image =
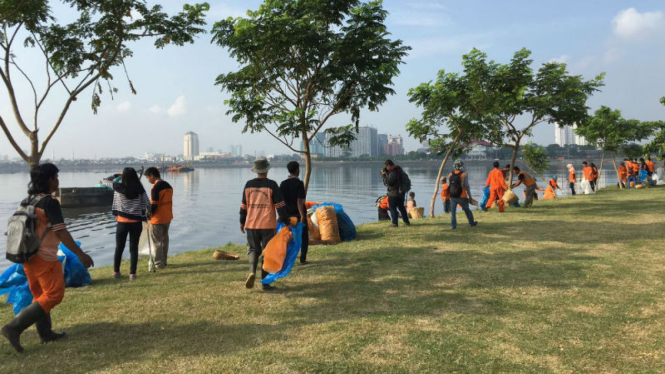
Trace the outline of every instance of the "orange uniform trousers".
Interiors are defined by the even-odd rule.
[[[24,263],[24,269],[33,298],[33,302],[38,302],[44,311],[48,313],[63,300],[65,292],[65,283],[60,261],[45,261],[38,255],[34,255],[28,262]]]
[[[487,205],[486,204],[486,209],[490,209],[493,205],[496,200],[498,199],[499,201],[498,205],[499,209],[499,212],[504,212],[505,204],[503,200],[504,190],[502,187],[494,187],[490,186],[490,196]]]

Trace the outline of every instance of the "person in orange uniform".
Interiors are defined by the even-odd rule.
[[[591,177],[590,184],[593,191],[596,192],[598,187],[598,183],[599,173],[597,168],[595,164],[592,162],[591,164],[590,162],[591,173]]]
[[[627,176],[627,169],[624,162],[621,162],[619,168],[619,176],[620,182],[624,187],[626,186]]]
[[[640,170],[641,170],[641,166],[637,159],[633,157],[632,161],[632,165],[635,177],[639,176]]]
[[[655,166],[654,162],[652,162],[650,157],[647,157],[647,159],[645,162],[647,165],[648,169],[650,173],[649,175],[651,176],[655,171]]]
[[[506,191],[507,187],[505,182],[504,175],[503,171],[499,167],[499,162],[496,160],[493,164],[494,169],[489,173],[485,188],[488,186],[490,187],[490,196],[485,209],[490,209],[493,205],[496,200],[498,201],[499,212],[504,212],[505,204],[503,200],[504,191]]]
[[[587,161],[585,161],[581,164],[583,164],[583,175],[585,180],[591,182],[592,180],[592,168],[589,166]]]
[[[388,214],[389,208],[389,203],[387,195],[385,195],[378,198],[375,204],[378,210],[378,220],[381,221],[391,220],[389,213]]]
[[[573,196],[576,195],[575,189],[576,177],[576,172],[572,164],[567,164],[567,168],[569,173],[568,176],[568,180],[569,186],[571,190],[571,193]]]
[[[536,190],[536,182],[527,172],[519,170],[518,166],[513,167],[514,172],[517,176],[517,182],[512,185],[512,189],[513,189],[524,183],[526,198],[523,207],[528,208],[532,206],[533,202],[534,195]]]
[[[629,190],[632,187],[634,187],[634,182],[635,184],[637,180],[636,177],[635,169],[632,161],[625,157],[624,162],[626,167],[627,173],[627,181],[626,186]]]
[[[158,169],[151,167],[145,171],[145,175],[148,181],[152,186],[151,191],[151,216],[149,221],[150,225],[148,230],[151,240],[154,245],[155,261],[155,268],[162,269],[166,267],[169,247],[169,229],[173,216],[172,206],[173,190],[170,184],[162,179]]]
[[[23,267],[30,291],[33,297],[33,303],[27,306],[7,324],[2,327],[1,332],[15,350],[20,353],[24,350],[20,343],[20,337],[23,331],[34,324],[42,343],[47,343],[66,337],[64,332],[57,333],[52,330],[51,311],[54,307],[60,304],[65,294],[65,284],[62,267],[57,257],[58,247],[61,242],[75,254],[84,266],[88,268],[94,265],[92,258],[81,250],[72,237],[66,227],[59,202],[50,195],[59,189],[58,169],[54,164],[46,163],[32,168],[30,172],[30,183],[28,187],[28,198],[21,203],[34,205],[37,218],[36,227],[36,236],[43,239],[40,244],[37,253],[24,263]]]
[[[441,198],[443,202],[444,212],[446,213],[450,213],[450,195],[448,190],[448,186],[446,177],[442,177],[441,180],[442,185]]]
[[[548,185],[543,196],[543,200],[556,199],[556,190],[558,187],[557,181],[557,177],[555,176],[551,176],[553,177],[549,180]]]

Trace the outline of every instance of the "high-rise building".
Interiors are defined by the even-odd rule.
[[[576,134],[575,131],[578,125],[561,127],[556,123],[554,124],[555,138],[555,143],[562,147],[569,145],[578,145],[583,146],[587,145],[585,138]]]
[[[379,156],[384,155],[386,154],[385,149],[385,147],[388,143],[388,135],[386,134],[378,134],[377,136],[378,150],[378,154]]]
[[[199,144],[198,135],[195,133],[190,131],[185,134],[184,139],[184,147],[183,158],[187,160],[194,160],[195,157],[199,155]]]
[[[325,156],[327,152],[326,151],[326,134],[323,132],[317,132],[314,138],[310,141],[309,146],[310,150],[310,154],[314,156]],[[300,147],[300,151],[304,151],[304,145],[301,140]]]
[[[367,127],[360,127],[355,139],[350,145],[352,157],[357,157],[366,156],[373,157],[378,155],[378,136],[377,129],[371,127],[365,126]]]
[[[386,155],[404,155],[403,143],[403,139],[400,135],[394,136],[390,135],[392,136],[388,136],[388,143],[384,147],[384,151]]]
[[[242,157],[243,155],[242,145],[229,145],[229,153],[233,156],[238,157]]]

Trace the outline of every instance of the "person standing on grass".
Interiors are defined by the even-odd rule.
[[[292,161],[287,164],[287,169],[289,173],[289,177],[280,183],[280,190],[284,199],[286,212],[289,217],[296,217],[299,222],[303,223],[302,241],[300,255],[300,264],[308,264],[307,257],[309,241],[306,203],[306,193],[303,182],[299,178],[300,171],[299,166],[299,162]]]
[[[446,177],[442,177],[441,180],[442,185],[441,190],[441,199],[443,203],[444,211],[444,213],[450,213],[450,195],[448,191],[448,186]]]
[[[572,164],[567,164],[567,168],[569,173],[568,176],[569,188],[570,186],[572,196],[576,195],[575,189],[576,177],[576,172]]]
[[[139,240],[142,230],[142,222],[147,221],[148,208],[150,205],[150,201],[135,169],[127,167],[123,170],[122,174],[114,174],[102,180],[102,184],[113,189],[114,193],[112,208],[113,215],[116,217],[117,226],[116,233],[116,245],[114,259],[114,271],[113,275],[115,279],[121,278],[120,267],[128,235],[130,242],[130,262],[129,281],[136,280],[137,276],[138,250]],[[112,181],[119,176],[122,177],[120,184]]]
[[[72,237],[66,227],[59,202],[51,196],[59,189],[58,168],[49,162],[32,168],[30,172],[30,182],[28,188],[28,196],[22,204],[34,204],[37,218],[36,227],[36,236],[43,239],[36,254],[23,264],[23,267],[33,299],[33,303],[26,307],[8,323],[2,327],[1,332],[15,350],[20,353],[24,350],[20,343],[20,335],[29,327],[35,323],[42,344],[58,340],[66,336],[64,332],[57,333],[52,330],[51,310],[63,300],[65,289],[65,285],[62,267],[57,257],[58,247],[61,242],[76,255],[83,265],[87,268],[95,265],[92,258],[81,250]]]
[[[150,167],[145,171],[145,175],[148,181],[152,186],[151,191],[151,212],[149,231],[150,238],[153,244],[155,268],[162,269],[166,267],[169,247],[169,230],[170,224],[173,218],[172,206],[173,190],[171,185],[167,182],[161,179],[160,172],[154,167]]]
[[[619,171],[619,184],[624,186],[625,187],[626,186],[627,176],[627,169],[625,163],[626,162],[621,162],[618,169]]]
[[[523,207],[526,208],[532,207],[534,196],[535,195],[537,196],[535,191],[537,187],[536,182],[527,172],[521,171],[519,167],[516,166],[512,168],[514,172],[517,176],[517,182],[512,185],[512,189],[513,189],[524,183],[525,189],[525,201]]]
[[[387,187],[387,193],[389,201],[389,208],[392,222],[391,227],[398,227],[398,210],[402,217],[403,221],[406,226],[410,226],[408,215],[405,205],[405,195],[406,191],[402,191],[402,168],[394,163],[392,160],[385,160],[385,167],[381,172],[384,185]]]
[[[289,224],[288,216],[286,212],[286,206],[280,189],[276,182],[267,178],[268,172],[271,166],[266,157],[259,157],[254,162],[253,172],[257,173],[257,178],[248,181],[243,190],[240,212],[240,229],[242,233],[246,233],[250,271],[245,283],[245,288],[253,289],[259,257],[263,260],[261,256],[267,244],[275,235],[276,227],[276,218],[275,209],[278,213],[280,221]],[[272,285],[262,284],[263,291],[269,291],[276,288]],[[262,268],[262,280],[269,274]]]
[[[505,204],[503,200],[503,196],[507,188],[503,171],[499,168],[500,166],[499,162],[496,160],[493,164],[494,169],[489,173],[485,188],[488,186],[490,187],[490,196],[485,209],[490,209],[493,205],[496,200],[498,200],[498,206],[499,212],[504,212]]]
[[[479,223],[475,221],[472,213],[469,207],[469,202],[472,197],[467,173],[463,172],[463,162],[457,159],[454,163],[454,171],[448,175],[448,190],[451,197],[450,205],[451,219],[451,227],[453,230],[457,228],[457,223],[456,216],[457,206],[460,205],[465,213],[470,226],[475,226]]]

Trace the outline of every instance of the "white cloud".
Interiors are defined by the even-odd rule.
[[[442,3],[440,2],[411,2],[407,4],[409,8],[421,10],[443,10],[445,11],[449,9]]]
[[[122,113],[126,112],[130,110],[132,105],[131,104],[129,101],[125,101],[121,103],[116,107],[117,111]]]
[[[427,57],[432,55],[449,54],[454,54],[467,53],[473,48],[477,48],[481,50],[486,50],[492,45],[494,40],[502,34],[498,31],[492,32],[473,34],[450,36],[452,37],[425,38],[417,39],[413,41],[407,41],[406,45],[410,45],[413,48],[408,57],[410,59],[415,59]]]
[[[153,106],[149,108],[149,111],[154,114],[159,114],[163,112],[165,110],[158,105],[153,105]]]
[[[620,12],[612,21],[614,32],[618,37],[625,39],[635,39],[644,38],[657,33],[657,31],[664,28],[665,24],[665,15],[661,12],[648,12],[640,13],[634,8],[630,8]]]
[[[557,58],[553,58],[549,60],[549,62],[566,63],[566,64],[570,62],[571,58],[569,55],[565,55],[565,54]]]
[[[172,106],[167,110],[167,114],[172,117],[181,116],[186,114],[187,112],[187,102],[185,96],[182,96],[182,95],[177,98]]]

